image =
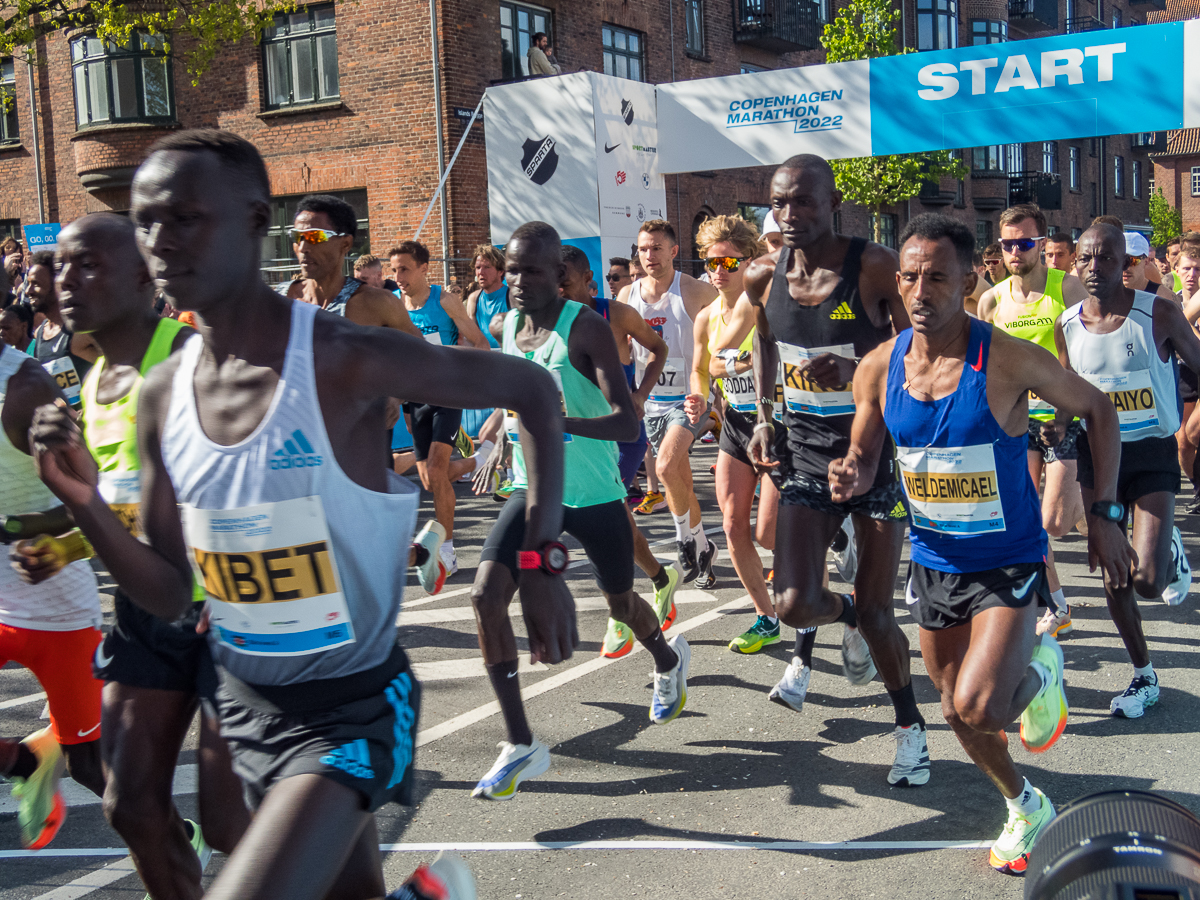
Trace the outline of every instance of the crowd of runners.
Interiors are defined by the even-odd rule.
[[[0,531],[14,563],[0,568],[0,658],[27,665],[48,693],[51,726],[33,735],[0,738],[0,773],[13,783],[24,846],[40,850],[54,838],[66,813],[58,781],[64,772],[98,795],[154,900],[201,896],[201,874],[214,848],[230,856],[206,895],[219,897],[470,897],[472,878],[460,860],[444,857],[387,895],[373,813],[386,802],[410,803],[421,691],[394,630],[410,568],[430,595],[460,566],[454,546],[455,481],[504,501],[482,551],[471,592],[483,661],[505,722],[499,756],[472,792],[484,800],[510,800],[551,761],[523,706],[510,605],[518,592],[533,662],[560,663],[579,645],[564,531],[588,558],[611,613],[600,652],[619,659],[641,643],[654,661],[648,718],[665,727],[685,708],[691,651],[681,634],[669,639],[679,586],[714,587],[718,532],[693,489],[692,443],[717,430],[716,495],[728,556],[755,611],[728,649],[751,655],[795,632],[792,658],[765,699],[803,713],[817,628],[840,626],[844,677],[857,686],[880,677],[894,706],[896,750],[887,782],[916,789],[932,778],[925,718],[913,694],[909,644],[892,607],[906,539],[910,554],[903,592],[946,723],[1007,805],[1007,822],[989,852],[994,869],[1019,874],[1055,806],[1021,774],[1004,733],[1015,721],[1027,752],[1050,750],[1068,723],[1059,635],[1071,630],[1070,602],[1056,573],[1050,539],[1081,531],[1133,670],[1128,688],[1111,700],[1112,715],[1136,719],[1161,696],[1137,604],[1184,602],[1192,577],[1173,512],[1183,470],[1196,479],[1200,234],[1183,235],[1160,272],[1143,237],[1104,217],[1073,240],[1049,233],[1035,205],[1003,212],[999,245],[980,254],[964,225],[940,214],[913,218],[893,249],[832,230],[840,198],[825,159],[796,155],[775,171],[764,228],[732,215],[709,218],[696,235],[706,272],[699,280],[677,270],[677,233],[667,220],[645,221],[629,257],[609,260],[606,300],[586,255],[540,221],[518,227],[504,248],[476,247],[473,286],[465,293],[428,283],[429,250],[410,240],[345,272],[357,221],[345,202],[319,194],[300,201],[291,233],[301,273],[278,292],[259,273],[271,193],[266,168],[254,146],[227,132],[194,129],[159,140],[133,178],[131,215],[90,214],[63,227],[55,254],[35,256],[26,275],[29,333],[0,345]],[[171,800],[173,767],[198,709],[199,822],[182,818]],[[664,566],[637,525],[664,502],[674,523],[677,562]],[[117,583],[114,626],[104,635],[93,555]],[[417,530],[419,488],[402,474],[412,467],[433,501],[433,517]],[[462,409],[483,410],[477,435],[463,434]],[[830,559],[849,591],[830,589]]]

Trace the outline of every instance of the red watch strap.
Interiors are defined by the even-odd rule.
[[[537,569],[541,567],[542,561],[542,554],[538,551],[518,551],[518,569],[522,570]]]

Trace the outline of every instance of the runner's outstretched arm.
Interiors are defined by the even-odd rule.
[[[841,503],[848,502],[853,496],[867,492],[874,482],[886,433],[883,411],[888,366],[894,344],[894,338],[869,352],[858,365],[853,384],[855,415],[852,425],[850,445],[845,458],[830,461],[828,475],[833,501]]]

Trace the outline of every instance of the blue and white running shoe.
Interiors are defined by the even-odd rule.
[[[662,673],[652,672],[653,692],[649,716],[654,724],[666,724],[678,716],[686,703],[686,680],[690,659],[690,648],[682,635],[677,635],[668,643],[678,656],[678,662],[670,671]]]
[[[495,800],[508,800],[514,797],[521,781],[544,773],[549,769],[550,757],[548,746],[534,738],[532,745],[517,745],[502,741],[498,745],[501,751],[494,765],[471,792],[473,797]]]

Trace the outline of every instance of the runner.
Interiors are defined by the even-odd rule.
[[[667,643],[653,609],[633,591],[633,541],[612,439],[637,434],[637,417],[608,323],[585,307],[561,296],[558,288],[563,279],[562,246],[557,232],[544,222],[530,222],[516,229],[507,246],[505,271],[515,309],[505,318],[503,353],[526,358],[548,369],[558,385],[564,414],[564,458],[563,529],[578,540],[592,565],[613,617],[627,626],[654,658],[653,689],[649,719],[663,725],[677,717],[686,702],[686,679],[691,650],[681,635]],[[519,690],[517,647],[508,610],[523,571],[540,566],[559,573],[567,568],[567,550],[562,544],[548,544],[541,554],[519,552],[525,541],[526,499],[525,414],[506,419],[505,432],[514,445],[513,458],[516,488],[484,544],[472,595],[484,659],[509,734],[494,765],[475,787],[472,796],[497,800],[511,800],[522,780],[544,773],[549,767],[549,747],[534,738],[526,720]]]
[[[1112,499],[1116,494],[1118,446],[1116,414],[1105,396],[1062,367],[1042,348],[966,315],[963,305],[974,239],[968,228],[944,215],[926,214],[913,219],[901,235],[899,287],[913,326],[865,356],[856,373],[853,436],[844,458],[830,462],[828,478],[836,502],[870,493],[891,432],[913,517],[906,601],[920,628],[922,658],[941,696],[943,715],[969,756],[1006,798],[1008,818],[990,853],[991,866],[1004,873],[1024,873],[1034,843],[1055,814],[1049,799],[1018,772],[1008,751],[1004,729],[1019,716],[1021,743],[1033,753],[1048,750],[1063,732],[1067,716],[1062,653],[1052,636],[1034,637],[1037,606],[1048,599],[1043,559],[1047,544],[1036,492],[1027,472],[1027,393],[1043,397],[1064,415],[1082,417],[1096,440],[1096,497]],[[1128,581],[1133,554],[1120,529],[1100,520],[1089,532],[1089,558],[1117,582]],[[946,499],[968,490],[972,502],[948,503]]]
[[[993,286],[1008,277],[1008,273],[1005,267],[1000,242],[992,242],[983,251],[982,260],[988,279]]]
[[[1183,289],[1183,278],[1178,270],[1178,266],[1182,248],[1183,237],[1178,235],[1169,239],[1165,245],[1165,272],[1160,265],[1160,272],[1166,280],[1168,272],[1172,277],[1168,287],[1176,293],[1181,293]]]
[[[65,756],[66,771],[78,782],[101,797],[105,791],[100,749],[101,683],[92,677],[91,658],[101,639],[101,613],[96,580],[88,562],[80,560],[36,584],[23,580],[7,559],[0,562],[0,666],[10,661],[26,666],[39,681],[49,700],[50,727],[28,736],[22,742],[0,741],[0,773],[13,782],[13,794],[19,801],[18,818],[24,847],[41,850],[54,838],[67,814],[58,786]],[[72,527],[69,515],[40,481],[29,451],[28,435],[35,408],[63,396],[52,377],[21,351],[0,344],[0,539],[1,543],[31,548],[35,538],[43,545],[49,536],[66,534]],[[69,546],[83,545],[77,532],[64,540]]]
[[[708,415],[701,416],[698,424],[692,424],[683,409],[692,362],[694,321],[699,312],[717,296],[715,289],[673,269],[678,250],[674,228],[664,219],[643,222],[638,233],[638,257],[647,275],[623,290],[617,299],[630,305],[668,343],[668,358],[656,384],[652,387],[645,406],[647,436],[656,458],[655,467],[665,490],[667,504],[674,518],[678,559],[685,583],[695,581],[702,590],[716,585],[712,569],[717,549],[705,535],[699,503],[694,493],[689,454],[692,444],[708,424]],[[649,353],[640,345],[633,350],[639,371],[645,369]]]
[[[1066,232],[1059,231],[1045,239],[1043,247],[1044,257],[1044,263],[1047,269],[1055,269],[1074,276],[1075,243]]]
[[[209,595],[210,645],[221,675],[218,697],[221,731],[257,814],[206,896],[214,898],[322,898],[335,886],[346,897],[381,897],[385,891],[373,811],[388,801],[411,802],[413,750],[420,692],[393,630],[402,595],[408,542],[416,517],[416,490],[380,466],[373,448],[389,395],[450,407],[482,402],[515,409],[523,416],[534,467],[523,550],[538,553],[560,532],[562,435],[553,381],[536,367],[491,353],[467,357],[386,329],[364,329],[280,297],[260,280],[260,249],[268,227],[270,188],[265,165],[253,145],[224,131],[179,131],[158,142],[133,178],[132,217],[150,270],[174,307],[200,312],[203,337],[151,371],[141,391],[142,510],[149,546],[134,539],[98,494],[95,466],[64,411],[42,406],[35,426],[39,465],[133,603],[172,621],[192,606],[193,567]],[[570,655],[575,641],[571,600],[562,579],[538,570],[521,577],[533,660],[555,663]],[[250,561],[250,572],[229,569],[232,557]],[[249,600],[272,598],[263,614]]]
[[[783,245],[783,240],[781,230],[776,218],[773,210],[768,210],[764,217],[761,237],[770,249],[770,253],[776,251]]]
[[[616,298],[622,289],[632,283],[633,279],[630,272],[630,259],[622,257],[612,257],[609,261],[609,269],[605,277],[608,288],[608,297]]]
[[[354,277],[371,287],[382,289],[390,293],[397,289],[398,285],[389,278],[384,279],[383,270],[383,261],[369,253],[364,253],[356,258],[353,265],[353,271]]]
[[[1088,294],[1077,277],[1048,267],[1040,261],[1047,229],[1044,213],[1034,204],[1023,204],[1006,209],[999,219],[1003,258],[1010,276],[986,293],[980,303],[980,317],[1016,337],[1028,340],[1055,354],[1054,325],[1065,310],[1083,301]],[[1069,422],[1063,434],[1054,427],[1055,411],[1040,398],[1031,398],[1028,429],[1030,475],[1035,486],[1040,486],[1045,475],[1045,487],[1042,500],[1043,526],[1052,538],[1062,538],[1084,517],[1083,501],[1077,484],[1076,444],[1080,429],[1079,422]],[[1052,545],[1048,545],[1046,560],[1052,606],[1038,626],[1056,636],[1072,631],[1070,610],[1056,570]]]
[[[106,818],[126,842],[151,898],[200,896],[200,876],[214,849],[230,854],[250,822],[226,745],[220,736],[215,708],[216,675],[205,637],[196,631],[205,600],[202,589],[185,615],[170,623],[141,610],[117,587],[114,628],[95,653],[94,672],[104,685],[101,734],[107,778],[104,793]],[[85,379],[81,393],[84,439],[99,468],[99,493],[132,533],[140,534],[138,515],[140,496],[136,409],[144,377],[195,333],[173,318],[159,318],[152,309],[154,284],[138,251],[135,228],[128,218],[103,213],[86,216],[65,226],[58,238],[58,288],[64,322],[73,333],[90,335],[102,353]],[[201,713],[198,782],[200,824],[181,817],[172,800],[172,782],[182,744],[190,729],[199,703]]]
[[[870,492],[846,501],[832,501],[826,475],[829,462],[846,454],[855,403],[850,388],[857,360],[909,324],[896,288],[896,251],[832,231],[833,214],[842,201],[828,163],[818,156],[802,155],[791,158],[773,174],[770,203],[783,230],[784,248],[751,264],[744,287],[755,317],[754,372],[758,420],[746,452],[756,468],[770,470],[782,497],[776,529],[774,599],[781,621],[800,630],[839,621],[844,624],[842,647],[843,671],[852,684],[867,684],[878,667],[895,709],[897,753],[887,780],[894,785],[922,785],[929,780],[929,764],[923,720],[916,703],[910,678],[908,642],[895,620],[892,601],[908,510],[890,461],[880,466]],[[844,520],[852,515],[858,557],[872,562],[857,568],[853,594],[835,594],[827,588],[826,552]],[[811,672],[798,651],[770,697],[797,710],[802,706]],[[776,457],[773,420],[774,384],[783,362],[786,452]]]
[[[482,244],[475,247],[473,259],[475,278],[480,287],[469,295],[466,301],[466,310],[475,322],[492,349],[500,349],[500,344],[490,331],[491,323],[496,316],[506,314],[510,308],[508,290],[503,278],[504,268],[504,254],[493,245]]]
[[[1111,714],[1136,719],[1160,699],[1159,679],[1152,666],[1136,598],[1161,598],[1170,605],[1181,604],[1189,590],[1192,576],[1179,531],[1173,526],[1175,497],[1181,484],[1175,435],[1181,425],[1173,355],[1200,372],[1200,341],[1175,303],[1124,286],[1121,278],[1130,265],[1125,237],[1113,226],[1099,225],[1087,229],[1078,242],[1076,270],[1090,297],[1066,312],[1055,329],[1060,361],[1107,394],[1118,409],[1122,445],[1116,494],[1109,490],[1087,430],[1080,434],[1078,475],[1091,532],[1107,517],[1124,528],[1129,512],[1134,510],[1132,543],[1137,553],[1132,580],[1105,578],[1107,606],[1135,668],[1130,686],[1110,703]]]
[[[1182,419],[1184,424],[1176,434],[1180,465],[1183,472],[1187,473],[1192,484],[1192,501],[1185,511],[1190,514],[1200,514],[1200,473],[1197,469],[1197,447],[1188,434],[1187,424],[1190,420],[1200,395],[1200,380],[1195,372],[1186,365],[1181,364],[1178,369],[1180,398],[1183,402]],[[1168,252],[1174,252],[1174,273],[1179,283],[1179,290],[1185,318],[1195,331],[1200,320],[1200,245],[1193,240],[1169,245]]]
[[[1147,291],[1169,301],[1179,304],[1179,298],[1172,289],[1161,283],[1158,277],[1157,267],[1149,259],[1150,247],[1145,237],[1138,232],[1125,232],[1127,263],[1123,276],[1124,286],[1135,291]]]
[[[54,284],[54,254],[50,251],[40,251],[34,254],[27,281],[29,302],[35,315],[45,317],[35,330],[33,347],[30,353],[53,377],[69,403],[75,408],[79,407],[82,381],[100,353],[92,339],[85,335],[73,335],[64,325]]]
[[[617,442],[619,477],[627,492],[634,482],[648,444],[644,422],[644,408],[649,392],[656,383],[668,354],[666,342],[631,307],[592,296],[586,285],[592,276],[586,254],[576,246],[564,245],[562,249],[564,272],[560,287],[563,297],[595,310],[609,323],[639,422],[639,437],[634,442]],[[654,587],[653,606],[663,631],[670,628],[676,617],[674,597],[681,580],[681,571],[675,566],[664,566],[653,553],[645,536],[637,527],[627,505],[627,516],[633,530],[634,562],[650,579]],[[633,650],[634,635],[627,625],[610,616],[600,654],[609,658],[620,658]],[[646,349],[648,360],[639,385],[635,384],[636,373],[632,358],[631,341]]]
[[[454,522],[456,499],[452,481],[474,470],[483,459],[473,460],[468,467],[461,465],[451,471],[450,454],[461,426],[462,410],[406,402],[404,407],[413,441],[413,450],[422,486],[432,494],[436,521],[444,532],[439,550],[439,558],[447,577],[457,573],[458,562],[453,543]],[[428,342],[438,346],[462,345],[488,351],[490,345],[466,310],[460,296],[428,282],[427,277],[430,254],[424,245],[416,241],[405,241],[388,251],[394,277],[400,288],[396,295],[401,298],[410,318]],[[465,403],[469,407],[476,407],[476,403]]]

